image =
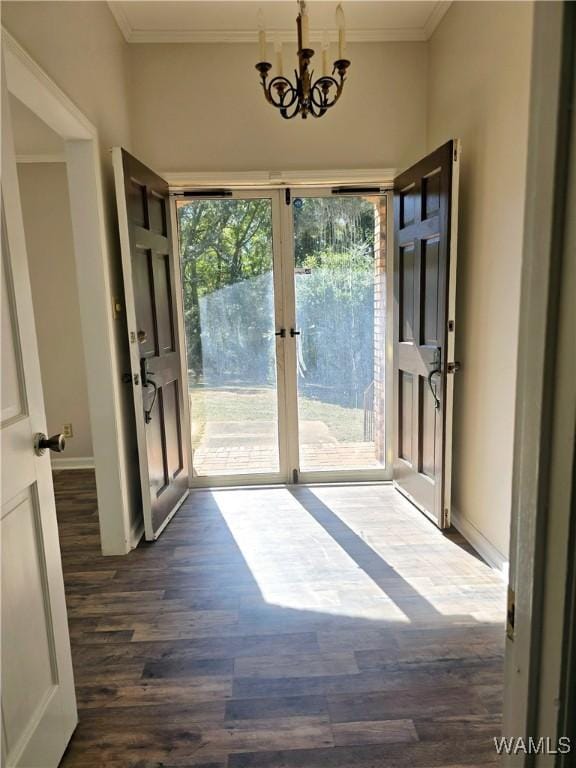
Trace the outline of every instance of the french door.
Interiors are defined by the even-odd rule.
[[[193,486],[349,480],[389,479],[388,442],[388,334],[389,282],[385,247],[386,197],[376,194],[340,194],[330,189],[228,191],[224,193],[180,196],[176,201],[182,277],[184,334],[186,339]]]
[[[156,538],[187,495],[186,472],[191,486],[354,480],[394,480],[397,488],[441,527],[450,525],[451,433],[453,376],[460,366],[454,358],[457,205],[459,142],[454,139],[394,179],[394,224],[389,226],[392,201],[378,190],[342,188],[183,192],[173,192],[174,206],[168,211],[169,185],[121,149],[113,150],[132,367],[124,379],[133,386],[146,537]],[[172,245],[175,225],[178,231],[178,255]]]

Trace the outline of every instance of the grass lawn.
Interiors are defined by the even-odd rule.
[[[201,440],[206,422],[219,421],[233,422],[237,421],[276,420],[276,394],[274,389],[249,388],[225,389],[191,388],[190,395],[192,422],[192,433],[194,448]],[[304,420],[323,421],[337,440],[345,442],[362,442],[364,438],[364,423],[363,410],[358,408],[348,408],[300,396],[299,400],[300,418]]]

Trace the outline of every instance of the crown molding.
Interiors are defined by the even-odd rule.
[[[231,43],[257,44],[257,30],[220,29],[204,30],[166,29],[144,30],[133,28],[121,4],[116,2],[107,3],[127,43],[183,43],[206,44]],[[397,28],[348,29],[347,38],[349,43],[411,42],[425,42],[430,38],[451,5],[452,0],[439,0],[434,6],[424,27]],[[268,29],[270,36],[284,43],[296,43],[296,37],[293,29]],[[320,34],[311,33],[311,41],[320,43],[322,38]],[[337,42],[337,33],[333,31],[328,34],[331,42]]]
[[[132,44],[157,43],[179,43],[212,44],[228,43],[237,44],[257,44],[257,33],[249,30],[156,30],[150,31],[132,30],[126,40]],[[422,42],[427,40],[424,28],[404,29],[380,29],[350,30],[347,34],[347,43],[411,42],[418,41]],[[296,43],[296,36],[291,30],[269,29],[270,39],[277,39],[282,43]],[[321,37],[311,34],[310,38],[312,42],[321,42]],[[329,36],[331,42],[336,42],[337,38],[335,33]]]

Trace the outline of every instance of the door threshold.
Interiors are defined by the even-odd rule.
[[[227,485],[201,486],[190,486],[190,492],[251,490],[292,488],[305,487],[338,487],[393,485],[392,480],[387,479],[381,480],[350,480],[336,481],[332,479],[328,481],[314,481],[298,483],[262,483]]]

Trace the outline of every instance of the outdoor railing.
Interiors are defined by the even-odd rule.
[[[364,442],[374,442],[374,381],[372,381],[370,385],[365,389],[363,397],[364,423]]]

